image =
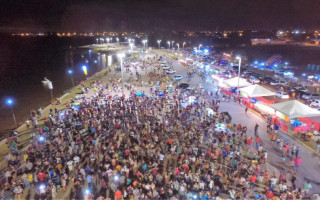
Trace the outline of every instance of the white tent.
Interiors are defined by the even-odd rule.
[[[235,77],[230,79],[224,80],[224,83],[230,86],[231,87],[237,87],[238,85],[238,77]],[[251,85],[248,81],[247,83],[247,80],[242,78],[239,78],[239,87],[245,87]]]
[[[245,93],[250,97],[254,97],[267,96],[271,96],[275,95],[275,93],[259,85],[250,85],[252,86],[248,86],[240,89],[240,91]]]
[[[293,101],[288,101],[280,103],[275,104],[271,104],[270,107],[275,109],[275,110],[280,112],[285,115],[289,118],[308,117],[313,117],[320,116],[320,111],[319,111],[308,106],[296,100],[291,100]]]

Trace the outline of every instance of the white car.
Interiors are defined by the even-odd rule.
[[[320,95],[316,94],[315,94],[305,93],[307,94],[303,94],[302,97],[303,99],[308,100],[316,99],[320,99]]]
[[[182,80],[182,76],[181,75],[177,75],[172,78],[176,81],[181,80]]]
[[[166,70],[167,75],[168,74],[172,74],[176,72],[175,70],[169,69],[171,70]]]
[[[164,70],[168,70],[172,67],[168,66],[163,66],[162,69]]]
[[[270,81],[270,85],[274,86],[279,85],[285,85],[288,83],[285,81],[280,80],[276,80],[271,82]]]
[[[258,84],[260,83],[260,79],[257,78],[253,76],[252,77],[251,75],[249,80],[251,83]]]
[[[320,100],[316,99],[315,100],[314,98],[310,104],[311,107],[320,108]]]
[[[160,64],[166,64],[167,62],[163,60],[159,61]]]
[[[283,91],[276,91],[275,93],[275,97],[276,96],[282,99],[289,99],[289,94]]]

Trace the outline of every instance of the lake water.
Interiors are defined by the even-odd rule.
[[[85,79],[81,69],[82,65],[88,65],[88,76],[92,75],[96,72],[106,68],[110,63],[101,55],[100,57],[96,52],[91,52],[87,49],[76,48],[80,46],[94,43],[94,38],[76,38],[38,37],[27,38],[17,37],[0,37],[0,96],[1,100],[0,113],[0,130],[2,130],[13,127],[13,121],[10,109],[3,103],[7,97],[13,97],[15,100],[14,111],[18,122],[23,122],[28,116],[29,109],[36,109],[40,106],[44,107],[49,104],[51,99],[50,92],[42,85],[41,81],[46,77],[53,82],[53,91],[54,97],[59,97],[68,89],[72,87],[71,76],[67,73],[70,68],[73,72],[73,78],[76,84]]]

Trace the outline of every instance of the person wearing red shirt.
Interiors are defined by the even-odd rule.
[[[258,151],[260,143],[260,138],[258,137],[256,137],[255,141],[256,143],[256,147]]]
[[[299,157],[298,157],[296,158],[295,159],[295,166],[298,170],[298,168],[300,165],[302,161],[303,160]]]
[[[252,147],[252,137],[250,137],[247,141],[250,147],[250,151]]]
[[[122,194],[120,190],[117,190],[115,193],[116,200],[121,200],[121,198]]]
[[[44,182],[46,174],[44,172],[40,172],[38,175],[38,177],[40,181],[40,182]]]
[[[256,176],[254,175],[253,174],[250,178],[250,189],[254,189],[256,180]]]

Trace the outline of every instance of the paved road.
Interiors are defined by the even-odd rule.
[[[234,102],[226,103],[228,102],[221,102],[219,111],[221,112],[228,111],[232,117],[232,122],[237,124],[240,123],[246,125],[248,129],[248,135],[254,137],[254,127],[257,122],[259,125],[259,135],[261,139],[264,149],[268,151],[268,160],[269,162],[267,167],[272,170],[277,169],[281,172],[281,154],[282,154],[280,150],[271,145],[270,141],[269,136],[266,130],[267,122],[261,117],[251,112],[245,114],[244,107]],[[280,133],[284,140],[284,144],[289,143],[291,148],[294,144],[301,149],[299,156],[302,158],[302,162],[297,173],[297,179],[296,183],[297,187],[303,187],[303,183],[307,180],[309,180],[313,186],[312,193],[320,193],[320,158],[309,149],[292,138],[284,133]],[[181,75],[185,78],[180,82],[187,82],[187,68],[181,64],[177,61],[173,61],[172,65],[175,70],[177,75]],[[199,76],[195,76],[190,83],[190,87],[196,87],[200,82],[204,87],[204,88],[215,92],[217,88],[210,84],[209,84],[202,80]],[[290,160],[286,159],[286,163],[285,170],[289,169],[289,164]]]

